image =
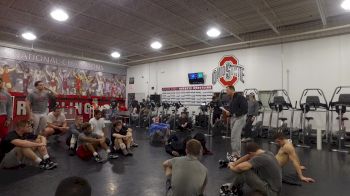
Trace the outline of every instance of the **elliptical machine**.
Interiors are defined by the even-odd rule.
[[[333,134],[332,130],[333,118],[333,114],[335,111],[338,115],[337,119],[338,123],[338,130],[336,134],[336,136],[338,144],[338,148],[334,148],[330,150],[337,152],[345,153],[349,153],[350,152],[344,148],[349,147],[350,147],[349,145],[345,145],[346,138],[347,140],[349,136],[346,130],[346,128],[343,123],[349,119],[343,115],[347,112],[348,112],[347,108],[350,107],[350,93],[347,94],[343,93],[339,93],[343,90],[346,89],[350,89],[350,86],[340,86],[335,89],[335,90],[330,101],[329,106],[331,112],[330,129],[330,136],[329,140],[331,145],[333,142]],[[335,98],[336,94],[338,97],[337,101]]]
[[[315,138],[316,133],[313,133],[312,125],[310,122],[315,118],[306,115],[311,111],[312,112],[326,112],[326,130],[328,127],[328,121],[329,117],[328,116],[329,114],[328,109],[329,111],[328,103],[324,94],[322,90],[317,88],[315,89],[304,89],[303,91],[299,102],[301,111],[302,111],[301,116],[302,114],[301,120],[302,118],[301,127],[302,125],[301,134],[299,134],[299,141],[302,143],[295,146],[305,148],[310,148],[312,138]],[[308,95],[309,92],[309,94],[316,91],[315,95]],[[322,103],[320,99],[320,98],[322,98]]]

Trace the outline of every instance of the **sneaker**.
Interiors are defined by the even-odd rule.
[[[130,156],[133,156],[133,154],[130,149],[127,149],[128,154],[126,155]]]
[[[75,154],[75,150],[73,148],[69,148],[68,152],[69,150],[69,156],[74,156]]]
[[[123,155],[126,156],[128,156],[129,152],[128,153],[127,149],[123,149],[121,150]]]
[[[50,170],[57,167],[58,164],[50,160],[52,159],[49,158],[45,160],[46,163],[45,168],[46,170]]]
[[[232,155],[228,153],[227,152],[227,156],[226,157],[229,162],[233,162],[237,161],[240,157],[236,155]]]
[[[46,161],[42,160],[39,164],[39,168],[41,169],[45,169],[46,163]]]
[[[98,155],[94,157],[95,161],[98,163],[102,163],[103,161],[103,159]]]
[[[119,157],[119,156],[113,153],[109,153],[108,156],[109,159],[115,159]]]
[[[133,147],[138,147],[138,144],[134,143],[130,146]]]

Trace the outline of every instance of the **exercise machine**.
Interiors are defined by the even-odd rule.
[[[281,132],[290,134],[292,133],[289,133],[290,130],[287,123],[288,118],[284,117],[281,117],[280,114],[283,111],[292,110],[291,115],[291,122],[290,127],[292,127],[294,112],[290,99],[286,90],[282,89],[277,89],[279,90],[273,90],[270,96],[268,103],[271,110],[269,122],[269,127],[267,135],[267,138],[271,138],[271,132]],[[272,126],[272,120],[274,111],[277,115],[276,126],[275,130]]]
[[[300,144],[296,145],[298,147],[306,148],[310,148],[311,143],[311,139],[317,137],[317,133],[312,128],[312,126],[311,121],[314,120],[314,117],[308,116],[309,112],[325,112],[326,114],[325,125],[326,129],[328,129],[329,111],[329,106],[323,91],[321,89],[315,88],[313,89],[304,89],[301,95],[299,103],[300,105],[300,110],[302,111],[301,116],[301,132],[299,135],[299,140]]]
[[[344,124],[344,123],[349,119],[343,115],[347,112],[348,112],[348,108],[350,107],[350,93],[345,93],[342,91],[349,90],[350,90],[350,86],[340,86],[335,89],[335,90],[330,101],[329,106],[331,114],[330,127],[330,144],[334,143],[333,142],[333,134],[334,134],[332,129],[333,121],[333,114],[335,111],[338,115],[336,119],[337,119],[338,129],[336,133],[336,135],[338,147],[336,148],[331,149],[332,151],[337,152],[345,153],[349,153],[349,151],[345,148],[350,146],[345,144],[346,139],[349,137],[346,131],[346,128]]]

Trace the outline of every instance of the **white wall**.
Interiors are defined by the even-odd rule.
[[[306,88],[319,88],[323,89],[329,102],[335,87],[342,85],[350,85],[350,35],[342,35],[333,37],[267,46],[229,51],[197,56],[151,63],[128,68],[127,73],[127,78],[135,77],[135,85],[127,85],[127,93],[140,93],[151,94],[156,93],[161,94],[161,87],[180,86],[189,86],[187,74],[193,72],[203,72],[206,76],[205,85],[212,85],[212,80],[211,76],[213,68],[217,67],[220,60],[224,55],[233,55],[237,57],[240,64],[245,67],[245,84],[239,83],[236,87],[240,90],[247,88],[256,88],[260,90],[268,90],[284,88],[288,90],[293,104],[300,98],[302,90]],[[223,88],[218,82],[214,87],[215,92],[219,91]],[[156,90],[151,90],[152,85]],[[289,77],[286,75],[289,70]]]

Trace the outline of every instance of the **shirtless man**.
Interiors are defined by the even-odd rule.
[[[315,180],[311,178],[307,177],[304,176],[302,172],[305,168],[305,167],[300,164],[300,161],[297,155],[294,147],[291,141],[285,138],[285,136],[281,133],[276,133],[275,137],[274,135],[275,141],[280,148],[276,156],[275,156],[278,162],[281,167],[285,166],[288,162],[289,161],[291,161],[297,173],[300,180],[307,183],[311,182],[315,182]]]

